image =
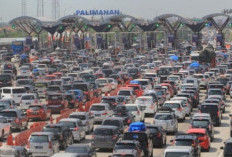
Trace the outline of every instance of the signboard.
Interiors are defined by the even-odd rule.
[[[198,35],[197,34],[193,34],[192,38],[192,42],[197,43],[198,43]]]
[[[32,37],[26,37],[26,45],[31,45],[32,43]]]
[[[92,15],[90,16],[95,15],[119,15],[120,14],[120,10],[76,10],[76,15],[83,16],[85,16]]]
[[[174,35],[168,35],[168,43],[174,43],[175,39]]]

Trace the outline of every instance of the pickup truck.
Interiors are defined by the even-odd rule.
[[[2,140],[9,135],[10,133],[11,135],[11,123],[8,123],[6,118],[1,116],[0,117],[0,141],[4,141]]]

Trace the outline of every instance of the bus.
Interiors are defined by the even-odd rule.
[[[24,48],[23,41],[12,41],[12,42],[11,46],[13,55],[18,54],[24,53],[23,52]]]

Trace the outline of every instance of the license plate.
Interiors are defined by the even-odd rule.
[[[26,103],[26,105],[30,105],[32,103]]]
[[[35,149],[43,149],[43,147],[41,146],[35,146]]]
[[[33,115],[37,115],[39,113],[37,112],[32,112]]]
[[[100,114],[95,114],[96,117],[100,117]]]

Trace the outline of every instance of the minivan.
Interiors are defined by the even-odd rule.
[[[2,95],[2,99],[9,98],[15,99],[14,100],[14,102],[17,104],[21,103],[20,102],[21,96],[24,94],[26,94],[26,89],[23,87],[3,87],[2,90],[3,90]]]

